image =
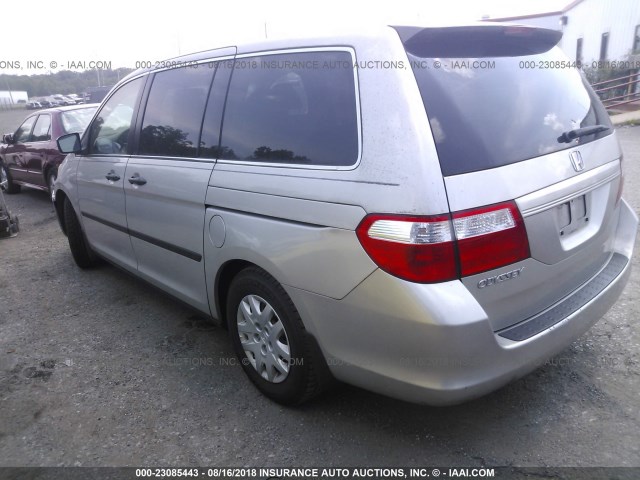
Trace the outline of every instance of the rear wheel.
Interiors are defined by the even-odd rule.
[[[55,193],[54,186],[57,176],[55,171],[53,170],[52,170],[47,173],[47,183],[48,189],[52,202],[55,202]]]
[[[64,208],[64,218],[66,231],[71,252],[75,262],[79,267],[84,269],[93,267],[98,264],[98,258],[90,248],[87,242],[75,212],[69,200],[65,197]]]
[[[6,192],[10,194],[19,193],[21,190],[21,186],[13,183],[11,176],[7,168],[4,164],[0,164],[0,183],[5,185]]]
[[[282,404],[299,404],[315,396],[322,391],[324,382],[320,381],[323,362],[313,344],[292,301],[279,283],[264,271],[256,267],[250,267],[240,272],[232,281],[227,300],[227,321],[234,348],[245,372],[260,391],[270,398]]]

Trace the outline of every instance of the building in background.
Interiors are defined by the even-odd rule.
[[[559,45],[569,58],[591,66],[600,61],[627,60],[640,61],[640,0],[575,0],[560,11],[521,16],[494,18],[484,18],[485,21],[502,21],[561,30],[564,34]]]
[[[26,104],[28,100],[28,96],[26,91],[0,90],[0,108],[4,108],[12,106],[18,104]]]

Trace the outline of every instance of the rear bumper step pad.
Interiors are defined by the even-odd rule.
[[[543,313],[522,321],[517,324],[496,332],[500,336],[515,341],[523,341],[547,329],[571,315],[577,311],[600,294],[608,285],[620,275],[628,263],[628,259],[622,254],[614,253],[609,262],[603,270],[580,288],[562,301]]]

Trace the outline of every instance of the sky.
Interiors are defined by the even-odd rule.
[[[137,68],[140,62],[152,62],[243,41],[263,39],[265,35],[278,36],[302,29],[307,25],[332,27],[338,24],[355,27],[358,23],[401,24],[419,25],[434,22],[462,22],[478,20],[484,15],[500,17],[561,10],[571,0],[399,0],[383,3],[337,0],[323,0],[314,3],[290,0],[248,0],[232,2],[183,0],[175,2],[160,2],[113,0],[106,2],[87,2],[83,0],[61,0],[55,3],[56,15],[44,14],[51,11],[51,0],[31,0],[28,10],[42,14],[4,19],[0,47],[0,73],[26,75],[48,73],[65,69],[82,70],[97,66]],[[29,29],[25,28],[24,18],[28,18]]]

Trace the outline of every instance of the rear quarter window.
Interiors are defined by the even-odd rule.
[[[315,52],[283,53],[240,58],[236,60],[228,92],[221,138],[221,159],[315,166],[351,166],[357,162],[359,154],[358,118],[353,60],[351,54],[345,51],[323,51]]]

